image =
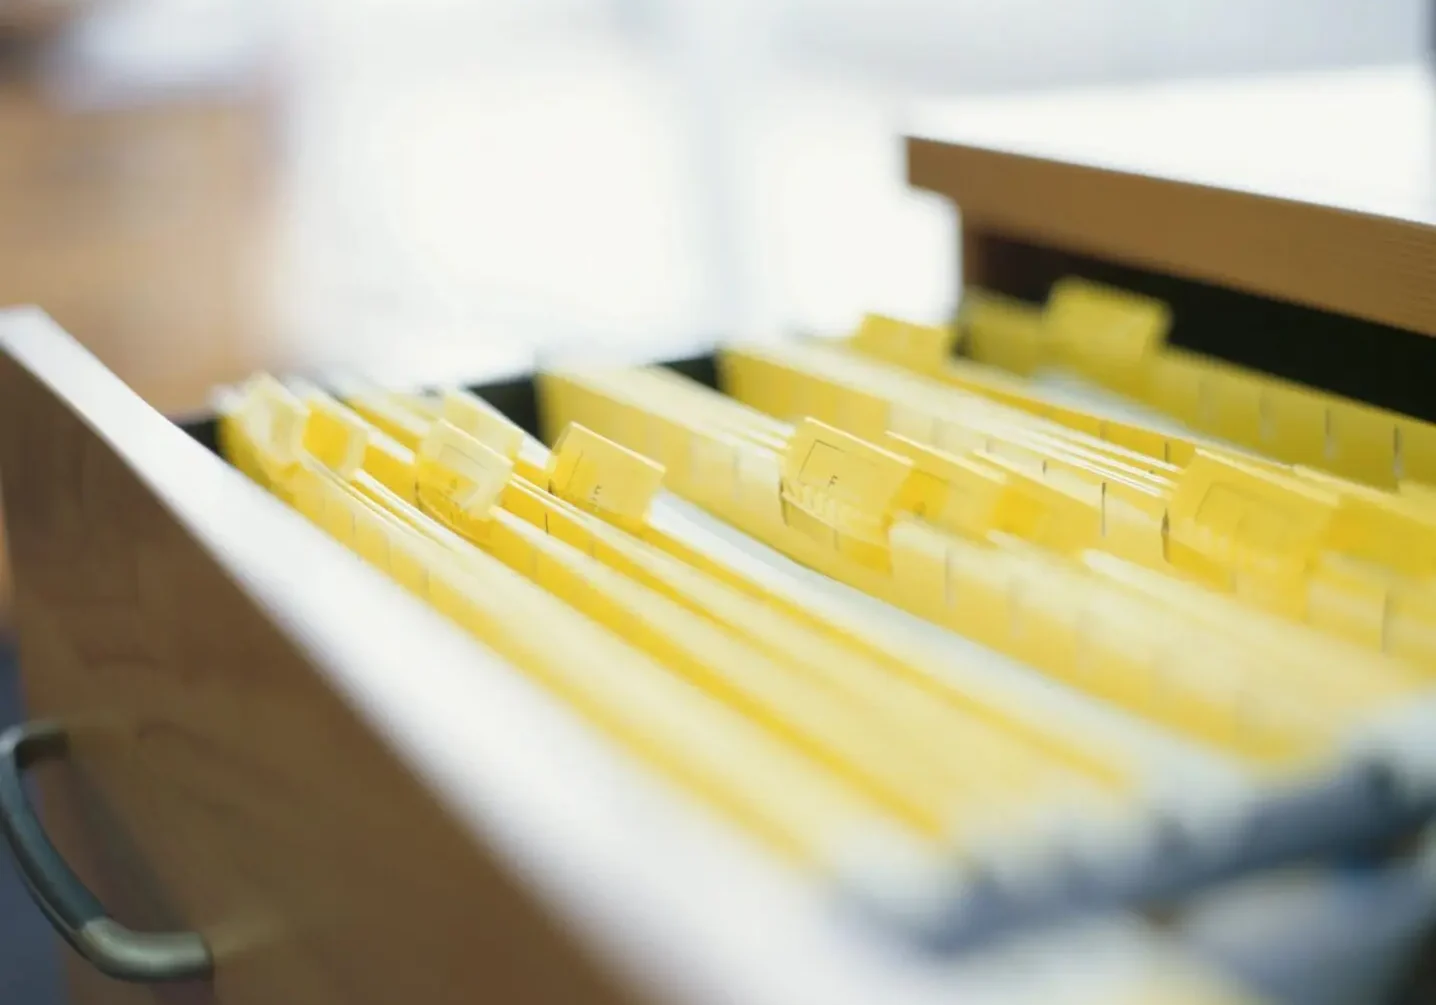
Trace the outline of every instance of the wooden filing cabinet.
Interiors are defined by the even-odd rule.
[[[37,766],[44,828],[109,911],[135,929],[197,931],[214,959],[210,977],[147,987],[112,981],[70,953],[75,1002],[639,1002],[932,1002],[994,1000],[943,961],[922,961],[841,914],[816,889],[782,872],[631,767],[524,680],[208,453],[38,312],[0,314],[0,458],[29,714],[62,727],[69,754]],[[1312,192],[1225,192],[1134,163],[1126,170],[960,126],[926,129],[908,143],[910,180],[951,197],[963,212],[966,280],[1033,297],[1074,263],[1103,278],[1170,277],[1420,335],[1436,333],[1428,287],[1436,272],[1431,220],[1345,204],[1323,206]],[[1011,123],[1013,111],[1000,102],[976,109],[983,122]]]
[[[535,686],[239,474],[151,407],[37,309],[0,312],[0,456],[16,586],[15,613],[30,716],[61,731],[68,748],[40,750],[35,763],[44,832],[109,914],[135,930],[194,933],[211,956],[209,969],[179,983],[121,984],[78,955],[67,953],[74,1002],[375,1003],[751,1002],[794,1003],[1012,1001],[1010,983],[999,997],[979,966],[965,976],[834,905],[831,892],[775,863],[629,763]]]
[[[906,143],[908,183],[950,200],[962,220],[961,282],[1038,302],[1063,275],[1085,277],[1158,297],[1173,306],[1172,344],[1429,421],[1436,420],[1429,387],[1436,368],[1436,150],[1436,84],[1425,64],[1210,81],[1177,81],[1144,86],[932,103],[913,114]]]

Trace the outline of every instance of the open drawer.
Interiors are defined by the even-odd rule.
[[[952,201],[962,218],[961,283],[1038,303],[1059,279],[1078,276],[1157,298],[1172,308],[1167,346],[1419,420],[1436,421],[1429,389],[1436,366],[1436,218],[1433,214],[1429,110],[1436,90],[1428,67],[1415,65],[1177,83],[935,103],[914,115],[906,145],[908,182]],[[1203,432],[1223,433],[1220,422],[1198,422]]]
[[[836,906],[826,893],[782,870],[636,768],[520,675],[210,454],[195,436],[156,413],[38,310],[0,313],[0,457],[16,587],[16,616],[30,715],[50,725],[33,754],[55,762],[38,770],[44,830],[112,917],[136,929],[190,934],[137,941],[108,921],[68,876],[32,872],[37,894],[86,957],[71,954],[73,1001],[532,1002],[617,1001],[827,1002],[1189,1001],[1167,952],[1144,924],[1117,918],[1035,937],[960,961],[924,956]],[[91,962],[133,978],[186,977],[160,990],[100,976]]]

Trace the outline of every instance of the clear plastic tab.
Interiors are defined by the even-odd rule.
[[[467,534],[486,524],[513,472],[511,461],[445,421],[436,422],[420,446],[416,461],[418,495],[423,507],[450,526]]]
[[[562,434],[552,453],[546,475],[548,488],[554,495],[635,534],[642,530],[651,501],[661,487],[665,471],[663,466],[578,424],[572,424]]]

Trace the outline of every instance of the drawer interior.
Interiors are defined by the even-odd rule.
[[[527,375],[518,377],[476,382],[468,386],[470,390],[482,397],[528,431],[538,434],[538,412],[535,385],[532,376]],[[667,364],[675,370],[708,386],[715,386],[717,382],[714,360],[710,355],[683,358]],[[182,420],[178,423],[189,435],[212,451],[217,451],[216,423],[212,418],[201,417],[193,419]],[[1022,292],[1010,286],[1009,292]],[[1053,275],[1067,274],[1071,272],[1062,272]]]
[[[812,945],[795,945],[781,970],[798,976],[795,987],[822,988],[825,1001],[866,1001],[875,992],[886,1000],[938,1003],[960,993],[966,1000],[1003,1005],[1035,994],[1045,1000],[1099,1001],[1109,988],[1126,986],[1134,967],[1140,987],[1151,976],[1225,995],[1227,979],[1190,962],[1178,941],[1131,913],[1102,913],[1053,930],[1025,930],[969,947],[956,957],[949,947],[925,947],[879,918],[867,917],[844,898],[835,906],[830,890],[815,901],[793,895],[791,875],[784,874],[771,909],[772,938],[783,938],[785,919],[796,916],[798,940],[817,939]],[[665,866],[662,879],[667,895],[679,895],[714,924],[714,945],[719,947],[733,926],[750,927],[736,908],[726,913],[715,892],[720,882],[757,905],[770,896],[768,862],[752,863],[749,855],[708,839],[706,822],[692,836],[698,852],[687,847],[689,835],[680,826],[672,859],[702,871],[696,883],[679,890]],[[466,389],[480,396],[535,436],[539,433],[536,381],[529,375],[467,384]],[[754,1000],[767,1000],[776,972],[766,973],[745,963],[723,974],[723,996],[754,990]],[[714,356],[687,356],[662,364],[710,388],[718,384]],[[175,420],[180,429],[217,455],[217,420],[202,416]],[[666,809],[636,801],[632,806],[653,825],[668,824]],[[1074,942],[1091,955],[1079,974],[1067,971]],[[625,778],[608,795],[628,801]],[[856,965],[835,968],[834,951]],[[759,881],[751,883],[746,874],[753,865],[759,866]],[[552,735],[554,746],[564,748],[567,738]],[[719,906],[716,913],[702,908],[710,900]],[[611,840],[613,827],[598,828]]]
[[[1235,287],[1202,282],[977,228],[965,235],[964,282],[1031,302],[1044,303],[1054,282],[1065,277],[1083,278],[1156,298],[1171,306],[1173,325],[1167,340],[1172,346],[1428,421],[1436,421],[1436,400],[1429,391],[1436,379],[1436,338],[1396,327],[1249,293]]]

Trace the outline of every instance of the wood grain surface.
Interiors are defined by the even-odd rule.
[[[41,302],[113,368],[161,408],[184,411],[202,405],[209,386],[235,378],[265,359],[272,348],[257,320],[262,306],[255,265],[264,239],[265,111],[258,103],[204,103],[86,111],[63,107],[19,76],[0,75],[0,219],[0,306]],[[7,619],[9,584],[0,540],[0,631]]]

